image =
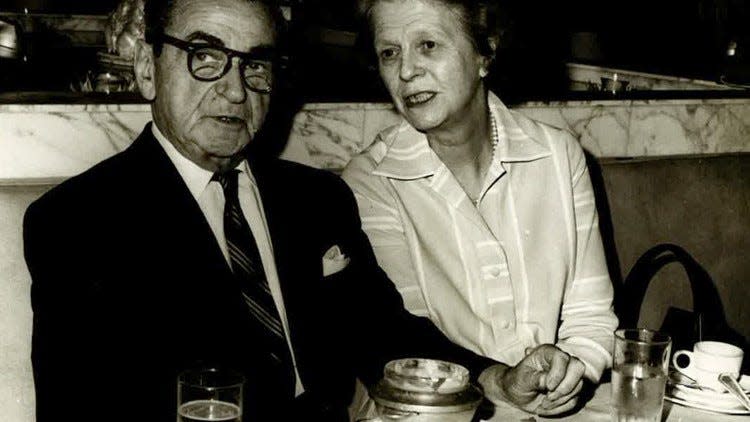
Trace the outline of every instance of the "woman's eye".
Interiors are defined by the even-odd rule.
[[[385,49],[381,51],[379,55],[382,60],[387,60],[391,59],[395,57],[397,53],[396,49]]]

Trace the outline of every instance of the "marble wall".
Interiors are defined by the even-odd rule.
[[[584,102],[560,104],[527,104],[520,109],[526,115],[559,127],[567,128],[577,136],[584,147],[596,157],[636,157],[693,154],[708,154],[750,151],[750,100],[713,100],[631,101],[623,103],[599,102]]]
[[[678,100],[598,101],[524,103],[515,109],[530,117],[570,131],[579,139],[583,147],[596,157],[635,157],[736,152],[750,152],[750,99],[731,100]],[[335,105],[311,106],[298,114],[284,156],[297,161],[336,171],[341,170],[351,156],[370,144],[379,130],[398,121],[398,117],[389,105],[362,104],[358,105]]]
[[[148,107],[143,105],[0,105],[0,182],[17,180],[55,178],[67,177],[78,173],[123,149],[136,137],[150,117]]]
[[[736,152],[750,152],[750,99],[712,99],[706,100],[630,100],[525,103],[515,107],[518,111],[538,120],[567,129],[577,136],[584,148],[597,157],[635,157]],[[0,180],[53,178],[68,177],[125,148],[141,130],[150,117],[148,105],[0,105]],[[366,147],[380,130],[398,121],[398,117],[389,104],[335,104],[310,104],[297,114],[288,143],[283,153],[284,158],[339,172],[352,156]]]

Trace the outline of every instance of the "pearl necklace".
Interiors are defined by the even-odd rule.
[[[490,117],[489,115],[491,126],[491,135],[493,158],[494,158],[496,148],[497,148],[499,141],[499,136],[497,126],[494,118],[491,112],[490,113]]]
[[[489,118],[491,126],[491,139],[492,149],[490,165],[494,160],[496,150],[498,146],[499,140],[499,136],[496,123],[493,116],[491,112],[489,114]],[[467,194],[467,196],[477,207],[482,196],[482,192],[480,192],[479,196],[475,199]],[[482,151],[473,159],[475,160],[478,158]]]

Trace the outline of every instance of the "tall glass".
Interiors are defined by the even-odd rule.
[[[661,417],[671,346],[671,340],[669,336],[647,329],[619,329],[615,333],[614,360],[612,374],[612,422],[657,422],[661,421]]]
[[[242,403],[244,379],[241,375],[233,371],[214,368],[189,369],[179,375],[177,385],[177,422],[217,421],[234,422],[242,422]]]

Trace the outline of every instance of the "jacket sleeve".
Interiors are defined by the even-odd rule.
[[[103,331],[93,298],[95,289],[94,270],[90,254],[81,246],[87,244],[89,239],[62,213],[35,203],[30,206],[24,217],[24,254],[32,278],[31,297],[33,312],[32,361],[36,395],[37,421],[42,422],[55,420],[61,415],[80,412],[81,397],[85,397],[90,415],[97,415],[96,407],[107,408],[112,402],[107,386],[116,381],[116,376],[131,376],[120,373],[109,364],[107,354],[102,347],[102,335]]]
[[[357,324],[350,331],[354,333],[353,342],[359,352],[356,364],[358,375],[367,384],[372,386],[382,375],[383,366],[390,360],[411,357],[424,357],[454,362],[469,368],[473,379],[477,378],[482,370],[495,363],[492,359],[478,355],[451,342],[429,319],[413,315],[405,309],[401,296],[383,271],[378,265],[368,238],[362,230],[356,202],[352,193],[339,178],[337,191],[340,205],[338,219],[341,238],[345,239],[345,249],[350,255],[351,263],[342,276],[350,278],[344,282],[341,301],[348,307],[347,312]]]

